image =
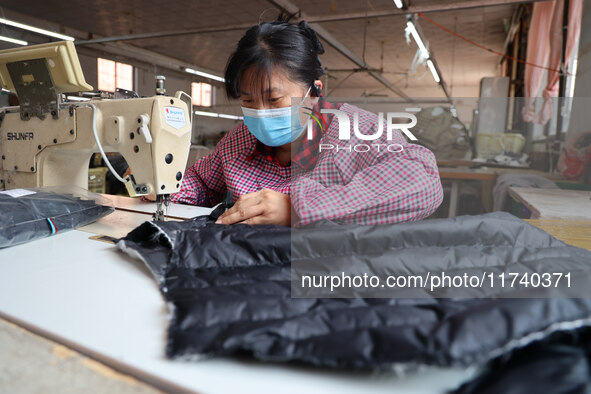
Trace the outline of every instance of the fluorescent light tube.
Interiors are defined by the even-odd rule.
[[[29,44],[25,41],[11,38],[3,36],[0,36],[0,40],[16,44],[25,46]]]
[[[394,0],[394,2],[397,8],[401,9],[402,7],[403,9],[403,4],[401,0]]]
[[[211,79],[216,80],[221,82],[225,82],[225,79],[222,77],[200,71],[190,68],[185,68],[185,72],[193,74],[200,76]]]
[[[427,62],[427,64],[433,76],[434,80],[438,83],[440,82],[440,78],[431,59],[430,58]]]
[[[425,59],[429,58],[429,53],[427,49],[417,31],[414,25],[411,21],[407,21],[407,28],[410,32],[412,36],[413,36],[418,46],[421,51],[422,55]]]
[[[237,120],[242,120],[243,118],[242,116],[238,116],[234,115],[217,113],[211,112],[201,111],[197,111],[198,110],[194,111],[195,115],[211,117],[223,118]]]
[[[244,118],[240,116],[225,114],[221,114],[221,112],[218,116],[221,118],[231,119],[236,120],[241,120]]]
[[[60,39],[72,41],[76,38],[73,37],[57,33],[43,29],[32,26],[17,22],[8,20],[0,17],[0,24],[3,24],[30,31],[40,34],[49,36]]]
[[[217,113],[202,111],[194,111],[195,116],[196,115],[212,117],[218,117],[219,114]]]

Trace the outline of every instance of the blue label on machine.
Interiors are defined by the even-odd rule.
[[[175,107],[165,106],[164,109],[164,117],[166,124],[176,129],[183,128],[187,124],[185,116],[185,111],[179,108]]]

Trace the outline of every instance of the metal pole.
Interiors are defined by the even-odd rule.
[[[303,19],[310,23],[330,22],[382,17],[411,14],[459,10],[490,6],[508,5],[526,3],[530,3],[543,0],[465,0],[452,3],[447,3],[439,4],[435,3],[422,6],[411,6],[406,9],[398,9],[394,8],[380,11],[368,11],[367,16],[365,12],[341,14],[342,15],[329,15],[307,16]],[[187,35],[214,33],[241,30],[245,30],[252,27],[253,23],[224,26],[219,25],[192,29],[164,31],[159,32],[124,35],[85,40],[76,40],[75,45],[84,45],[111,42],[120,41],[127,41],[141,39],[149,39]]]
[[[251,22],[247,24],[231,25],[222,27],[216,26],[192,29],[177,30],[149,33],[145,33],[126,35],[108,37],[86,40],[77,40],[73,43],[78,46],[111,42],[120,41],[127,41],[141,39],[159,38],[176,36],[198,34],[214,33],[221,32],[241,30],[245,30],[253,26]]]
[[[310,27],[315,30],[319,37],[320,37],[326,42],[351,61],[361,68],[367,68],[367,66],[363,60],[326,30],[319,23],[309,23]],[[273,5],[292,14],[300,13],[300,19],[304,20],[308,20],[308,16],[304,13],[294,4],[289,0],[267,0]],[[401,90],[395,86],[380,73],[373,71],[368,71],[369,75],[381,83],[394,93],[412,102],[412,99]]]
[[[562,47],[560,67],[559,90],[559,96],[558,100],[559,104],[558,111],[558,120],[557,125],[556,140],[563,140],[562,132],[564,117],[562,114],[562,108],[565,104],[567,71],[566,68],[566,50],[568,37],[567,36],[568,30],[569,10],[570,0],[564,0],[563,13],[562,40]]]

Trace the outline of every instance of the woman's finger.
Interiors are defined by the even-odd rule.
[[[242,209],[242,210],[255,205],[259,204],[261,201],[260,195],[256,196],[251,196],[254,194],[259,192],[254,192],[256,193],[251,193],[241,196],[232,207],[225,212],[221,216],[220,214],[220,219],[224,218],[237,212]]]
[[[267,223],[267,219],[264,215],[260,214],[262,215],[255,216],[240,222],[241,223],[252,225],[268,224]]]
[[[216,223],[221,224],[232,224],[244,221],[263,214],[264,212],[264,206],[261,204],[255,204],[253,205],[243,206],[238,208],[232,212],[229,210],[223,215],[219,217]]]

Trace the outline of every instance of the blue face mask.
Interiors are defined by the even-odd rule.
[[[274,109],[264,109],[260,110],[242,107],[244,118],[244,123],[252,134],[262,143],[267,146],[276,147],[290,143],[297,139],[302,133],[304,128],[300,120],[299,109],[310,91],[310,87],[303,99],[299,104],[293,106]],[[294,115],[292,120],[292,112]]]

